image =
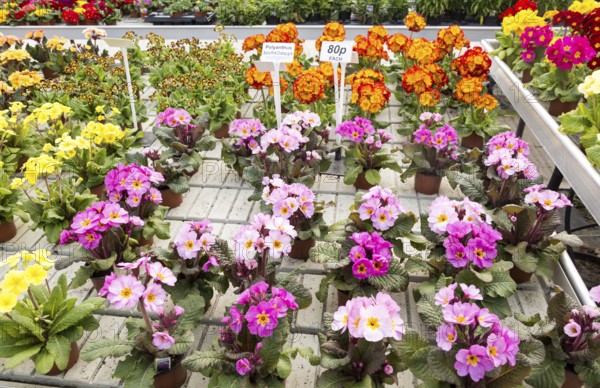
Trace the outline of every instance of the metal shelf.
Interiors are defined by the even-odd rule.
[[[558,131],[558,125],[554,118],[544,109],[533,94],[523,87],[523,83],[502,60],[493,55],[490,75],[511,103],[513,107],[542,146],[550,159],[564,176],[597,223],[600,221],[600,204],[597,199],[600,194],[600,175],[580,149],[565,135]],[[555,273],[555,282],[567,291],[572,291],[582,304],[595,305],[589,296],[587,288],[569,256],[565,252],[560,259],[560,266]],[[483,48],[490,53],[498,47],[498,41],[491,39],[486,39],[481,41]],[[568,282],[563,281],[566,275]]]

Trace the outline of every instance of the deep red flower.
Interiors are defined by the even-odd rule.
[[[18,10],[20,11],[16,11],[13,15],[14,19],[19,20],[25,17],[25,12],[22,10]]]
[[[533,1],[525,0],[518,0],[513,7],[513,8],[516,14],[517,13],[523,10],[537,10],[537,3]]]
[[[72,24],[77,24],[79,21],[79,14],[76,12],[72,10],[64,10],[61,14],[62,19],[67,23]]]
[[[599,68],[600,68],[600,57],[597,56],[589,61],[588,61],[587,65],[591,70],[595,70]]]

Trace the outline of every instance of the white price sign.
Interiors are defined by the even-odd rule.
[[[292,63],[294,60],[295,43],[264,43],[262,47],[261,61],[266,62]]]
[[[320,61],[325,62],[343,62],[348,63],[352,62],[352,54],[353,50],[354,42],[350,41],[336,42],[326,41],[322,43],[320,54]]]

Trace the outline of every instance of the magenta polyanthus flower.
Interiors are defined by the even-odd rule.
[[[246,358],[242,358],[236,362],[236,371],[239,375],[243,376],[250,372],[253,368],[250,363],[250,361]]]
[[[585,63],[591,59],[596,55],[595,51],[590,44],[589,40],[585,37],[568,35],[557,39],[557,40],[547,47],[546,54],[549,60],[562,70],[570,70],[576,65]]]
[[[153,335],[152,343],[157,349],[162,350],[166,350],[172,347],[175,343],[175,339],[170,335],[168,331],[163,331],[159,332],[155,332]]]
[[[466,248],[461,242],[457,240],[452,237],[450,237],[444,241],[444,245],[446,248],[446,258],[451,265],[456,268],[463,268],[467,266],[469,262],[467,255]]]
[[[278,326],[277,311],[268,303],[262,300],[258,305],[250,307],[245,316],[248,323],[248,329],[251,334],[261,337],[268,337],[272,335],[273,331]]]
[[[489,358],[485,347],[478,345],[473,345],[468,349],[463,349],[459,350],[456,356],[456,361],[454,365],[458,375],[462,377],[469,375],[470,378],[475,382],[477,382],[485,376],[485,373],[494,369],[494,363]]]
[[[241,312],[234,306],[231,306],[230,311],[231,321],[229,325],[229,326],[235,333],[239,333],[241,331],[243,322],[243,316]]]
[[[120,309],[130,309],[136,306],[136,305],[142,296],[145,290],[145,288],[141,282],[133,275],[122,275],[117,277],[110,283],[106,297],[109,302],[114,305],[115,308]]]
[[[364,279],[370,277],[373,271],[373,267],[371,261],[367,259],[362,259],[355,262],[352,267],[352,272],[355,277],[359,279]]]
[[[493,264],[493,260],[497,255],[497,251],[494,246],[491,245],[481,238],[475,238],[470,240],[467,245],[467,257],[476,265],[481,268],[490,268]]]
[[[103,209],[101,217],[100,222],[107,225],[114,226],[127,223],[129,220],[129,213],[119,205],[114,203],[108,203]]]

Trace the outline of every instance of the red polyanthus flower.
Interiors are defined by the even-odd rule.
[[[517,13],[523,10],[537,10],[537,3],[533,1],[525,0],[518,0],[513,7],[513,8],[516,14]]]
[[[62,19],[67,23],[71,24],[75,24],[79,22],[79,14],[76,12],[72,10],[64,10],[61,14]]]
[[[19,20],[25,17],[25,12],[23,10],[19,10],[13,14],[14,19]]]

